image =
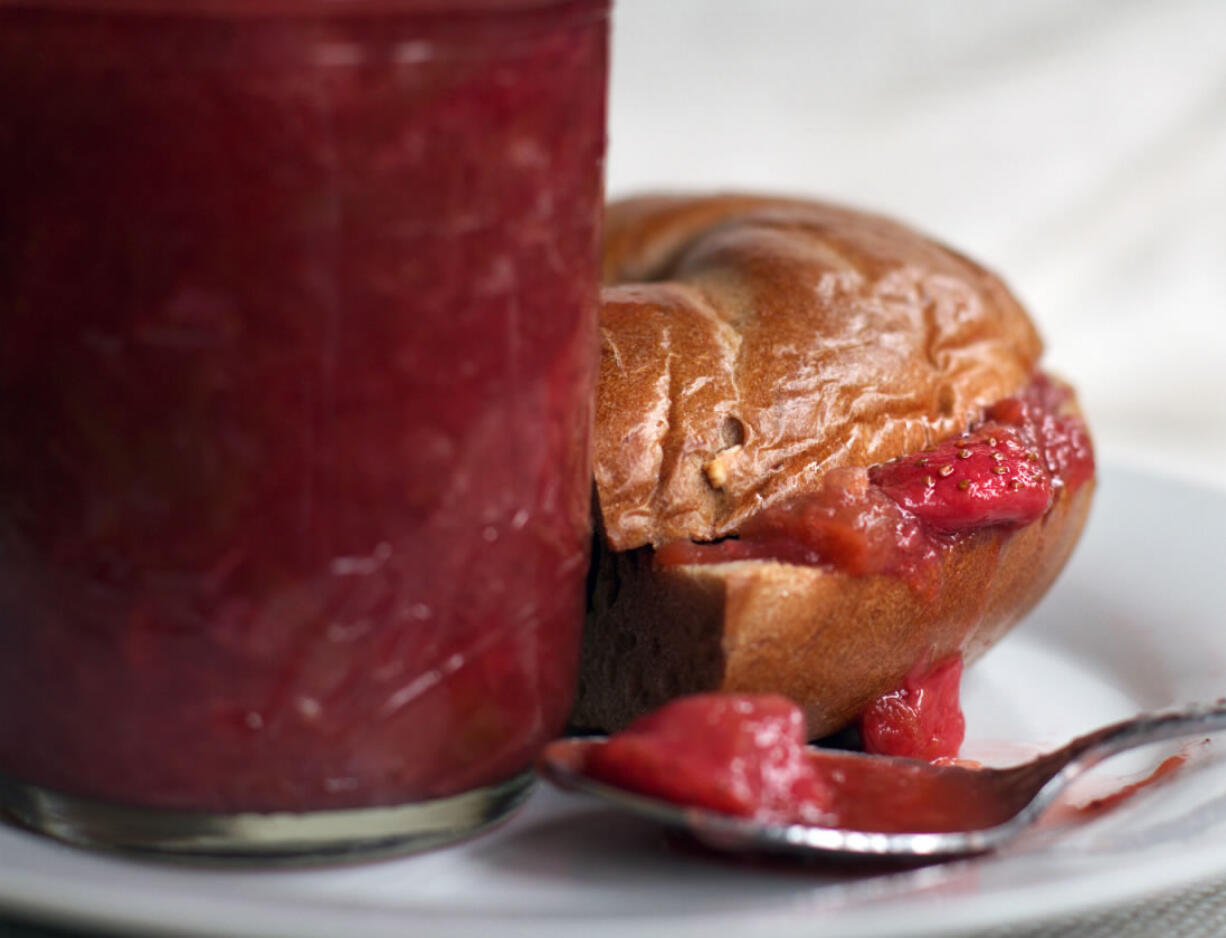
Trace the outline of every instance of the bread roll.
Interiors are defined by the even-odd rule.
[[[661,565],[655,550],[681,542],[718,543],[819,491],[852,467],[879,473],[881,467],[984,426],[998,401],[1026,396],[1035,385],[1042,343],[1026,313],[997,277],[969,259],[891,220],[822,203],[734,195],[710,197],[646,197],[615,203],[608,210],[594,460],[597,530],[576,724],[611,731],[680,694],[709,690],[784,693],[802,705],[813,737],[839,729],[877,697],[898,687],[912,668],[957,653],[969,661],[981,654],[1042,596],[1075,546],[1092,498],[1092,455],[1081,427],[1082,462],[1073,469],[1056,448],[1043,450],[1051,474],[1048,507],[1033,521],[922,529],[935,547],[922,570],[882,567],[853,572],[835,557],[800,564],[767,557]],[[1058,412],[1078,428],[1075,398],[1064,392]]]

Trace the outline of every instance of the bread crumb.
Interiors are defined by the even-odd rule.
[[[739,445],[734,445],[722,451],[704,464],[703,470],[710,485],[716,489],[722,489],[728,481],[728,462],[736,456],[743,448]]]

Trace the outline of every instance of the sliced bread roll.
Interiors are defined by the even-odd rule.
[[[749,196],[639,198],[613,204],[607,217],[601,363],[594,456],[598,529],[575,724],[609,731],[681,694],[710,690],[782,692],[802,705],[813,737],[839,729],[918,667],[957,654],[969,661],[981,654],[1044,594],[1080,536],[1093,492],[1093,455],[1072,391],[1038,372],[1041,343],[1026,313],[997,277],[974,262],[893,221],[826,204]]]

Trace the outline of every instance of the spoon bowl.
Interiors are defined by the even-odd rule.
[[[1136,717],[1095,730],[1029,762],[1005,768],[974,768],[934,765],[916,760],[812,749],[810,755],[834,793],[838,819],[835,826],[774,822],[682,805],[611,785],[585,773],[586,754],[605,740],[596,738],[558,740],[546,747],[537,766],[542,775],[560,788],[596,796],[618,807],[684,831],[706,845],[720,850],[848,857],[945,858],[981,853],[998,848],[1032,825],[1073,780],[1098,763],[1123,751],[1157,742],[1226,729],[1226,697],[1207,705],[1201,704]]]

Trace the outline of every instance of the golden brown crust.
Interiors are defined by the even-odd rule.
[[[811,737],[824,735],[845,725],[876,697],[898,688],[914,665],[960,652],[968,662],[978,657],[1039,600],[1062,569],[1079,536],[1089,510],[1094,484],[1088,481],[1070,495],[1062,489],[1045,519],[1012,532],[993,527],[975,532],[941,555],[937,592],[930,596],[894,575],[856,577],[820,568],[761,561],[655,568],[649,548],[623,553],[598,550],[598,578],[586,625],[579,702],[572,721],[577,725],[612,731],[679,694],[710,690],[783,693],[804,707]]]
[[[957,432],[987,404],[1016,392],[1030,380],[1042,347],[1029,318],[998,278],[971,261],[891,220],[819,203],[745,196],[647,197],[613,204],[607,215],[601,376],[596,415],[595,474],[601,518],[610,547],[618,551],[687,537],[705,541],[732,533],[749,514],[811,487],[832,467],[880,463]]]

